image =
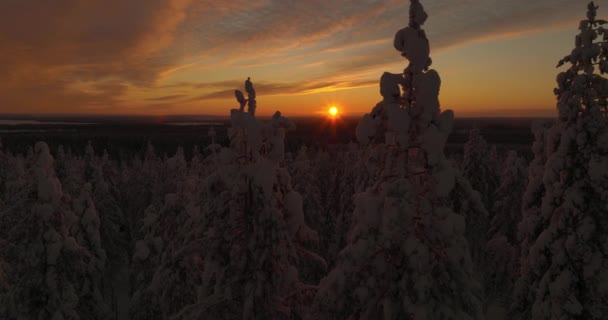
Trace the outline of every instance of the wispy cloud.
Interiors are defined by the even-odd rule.
[[[220,4],[209,10],[199,10],[195,20],[198,41],[193,44],[206,48],[202,55],[232,52],[232,56],[242,57],[286,51],[295,48],[321,48],[320,53],[330,50],[339,50],[376,43],[385,39],[391,40],[396,29],[406,25],[408,1],[356,1],[300,1],[296,2],[278,1],[259,1],[252,4],[248,1],[233,1],[224,8]],[[503,1],[495,0],[469,0],[459,1],[437,0],[424,3],[431,16],[425,28],[436,46],[442,47],[503,34],[547,27],[580,18],[587,1],[557,0],[528,1],[524,0]],[[208,4],[204,1],[197,4],[203,6]]]
[[[166,96],[154,97],[150,98],[146,98],[147,101],[158,102],[170,101],[177,100],[181,98],[185,97],[185,95],[168,95]]]
[[[75,112],[87,105],[96,104],[110,105],[115,103],[118,95],[124,94],[126,85],[145,86],[154,85],[159,75],[177,65],[176,55],[171,53],[177,26],[184,20],[190,0],[175,0],[91,1],[63,0],[44,2],[29,0],[5,0],[0,3],[0,80],[0,106],[2,112],[16,111],[21,112]],[[97,82],[97,90],[81,90],[82,83]],[[109,80],[116,85],[112,90],[103,89]]]
[[[141,105],[180,101],[232,98],[232,89],[242,87],[242,81],[232,80],[234,71],[262,70],[267,81],[255,82],[259,92],[268,95],[296,95],[374,85],[377,77],[370,76],[358,79],[352,77],[389,64],[400,58],[391,47],[392,36],[397,29],[406,25],[408,0],[372,1],[368,0],[334,1],[233,0],[229,1],[203,0],[62,0],[41,2],[33,0],[0,0],[0,88],[0,112],[78,112],[87,107],[92,108],[102,106],[109,111],[113,105],[137,104]],[[545,30],[566,23],[572,23],[581,18],[587,1],[559,0],[461,0],[430,0],[422,2],[431,16],[425,28],[435,50],[481,41]],[[129,95],[134,88],[156,88],[164,90],[161,94],[147,89],[149,96]],[[283,79],[273,80],[269,74],[275,69]],[[189,92],[171,92],[172,89],[189,89]],[[603,9],[608,9],[608,3],[599,3]],[[206,71],[196,74],[197,67]]]
[[[264,96],[280,95],[287,96],[299,95],[323,92],[329,91],[342,90],[365,87],[377,85],[377,81],[361,80],[337,80],[333,81],[313,80],[299,83],[278,83],[260,82],[255,84],[256,92],[260,92]],[[199,88],[214,88],[216,89],[208,93],[197,96],[191,99],[193,101],[198,101],[220,99],[234,99],[234,90],[242,90],[242,81],[230,81],[214,83],[194,84],[182,84],[184,85]]]

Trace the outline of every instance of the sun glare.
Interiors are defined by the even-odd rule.
[[[337,107],[335,106],[331,106],[328,111],[329,115],[332,117],[334,117],[338,115],[339,111]]]

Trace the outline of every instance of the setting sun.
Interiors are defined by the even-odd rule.
[[[329,115],[333,117],[337,116],[339,112],[338,108],[335,106],[331,106],[328,111]]]

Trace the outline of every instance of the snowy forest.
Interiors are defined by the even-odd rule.
[[[456,113],[440,108],[440,74],[432,68],[430,45],[423,28],[428,16],[419,0],[410,0],[409,25],[395,33],[394,47],[403,58],[405,69],[400,73],[381,72],[379,82],[380,102],[361,118],[355,132],[358,142],[339,146],[331,152],[306,145],[296,153],[285,152],[285,139],[298,125],[278,110],[269,122],[256,118],[258,103],[252,78],[235,91],[235,108],[225,113],[230,116],[229,144],[223,144],[212,127],[207,134],[213,142],[186,152],[180,147],[174,155],[162,156],[152,146],[129,161],[120,161],[89,145],[85,150],[50,149],[46,142],[38,142],[22,155],[0,147],[0,319],[136,319],[243,319],[432,320],[447,319],[608,319],[608,79],[608,38],[607,21],[596,18],[598,6],[590,2],[571,51],[557,64],[555,119],[534,124],[531,162],[515,151],[498,152],[477,129],[471,130],[462,157],[448,157],[444,150]]]

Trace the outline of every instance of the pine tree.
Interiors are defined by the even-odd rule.
[[[581,21],[574,48],[571,53],[559,62],[558,67],[569,62],[571,67],[557,75],[557,107],[558,115],[556,121],[546,133],[546,159],[542,179],[542,187],[538,187],[537,178],[530,176],[530,184],[523,203],[525,209],[529,198],[537,192],[542,198],[540,209],[527,214],[525,227],[528,244],[522,245],[524,249],[529,246],[529,251],[523,251],[521,274],[517,282],[513,310],[514,314],[524,319],[605,319],[608,314],[608,217],[608,140],[608,119],[606,115],[606,102],[607,92],[604,85],[607,81],[602,75],[608,72],[608,34],[602,26],[608,22],[596,18],[597,6],[591,1],[588,6],[587,19]]]

